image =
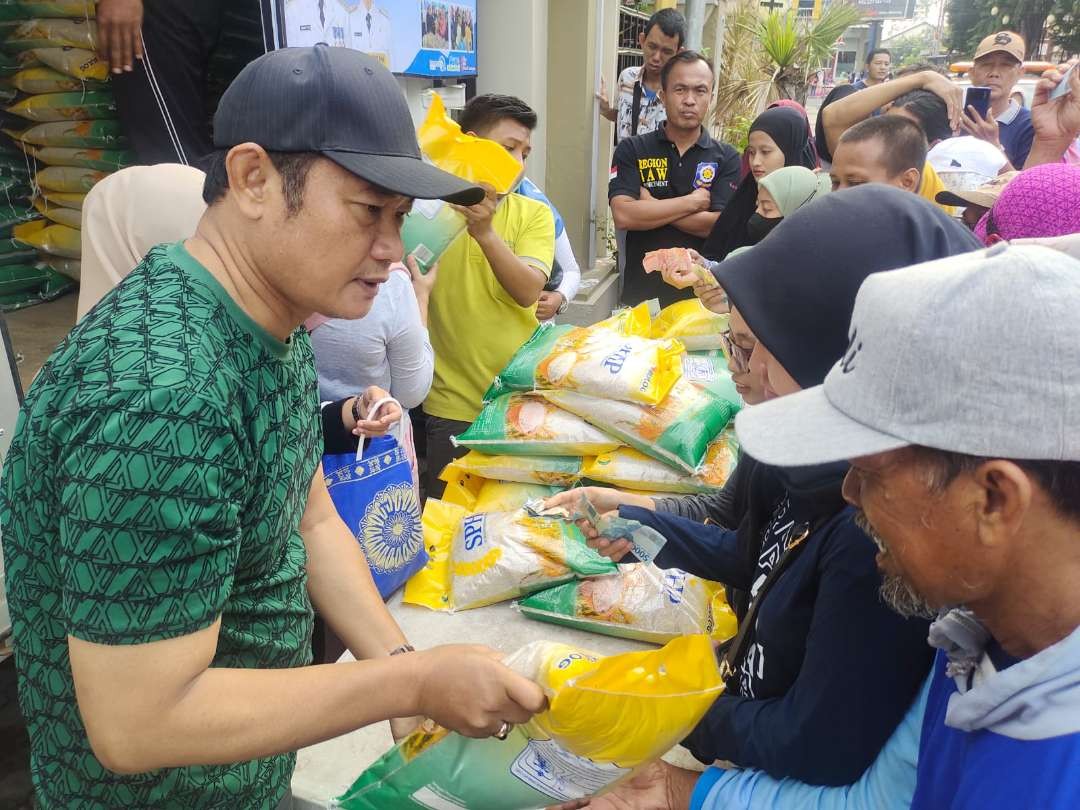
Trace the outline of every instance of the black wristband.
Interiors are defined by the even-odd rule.
[[[344,424],[341,415],[343,409],[349,398],[345,398],[324,405],[321,410],[324,445],[324,452],[334,454],[351,452],[355,453],[359,447],[359,437],[355,436]]]

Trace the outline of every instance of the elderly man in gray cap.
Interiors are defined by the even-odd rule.
[[[851,323],[849,348],[821,386],[745,410],[737,419],[737,432],[745,450],[763,463],[796,466],[851,459],[844,496],[861,511],[860,521],[878,546],[884,598],[903,614],[939,612],[929,642],[939,650],[924,714],[913,808],[1029,807],[1072,809],[1080,792],[1080,320],[1080,262],[1047,248],[1003,246],[869,277],[860,290]]]

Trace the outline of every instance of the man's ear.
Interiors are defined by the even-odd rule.
[[[914,193],[918,193],[921,181],[921,169],[915,168],[908,168],[903,174],[901,180],[903,189]]]
[[[251,219],[258,219],[263,216],[274,188],[271,183],[276,179],[276,172],[273,167],[268,154],[262,147],[254,143],[244,143],[229,149],[225,162],[229,185],[229,193],[236,202],[242,214]]]

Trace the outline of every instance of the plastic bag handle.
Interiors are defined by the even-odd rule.
[[[398,406],[401,415],[394,426],[389,429],[386,435],[392,436],[400,446],[402,443],[403,422],[405,411],[400,404],[395,398],[389,396],[378,400],[369,408],[367,415],[368,420],[372,419],[377,412],[386,404],[392,403]],[[361,441],[359,442],[356,457],[357,462],[363,460],[365,445],[364,437],[360,437]],[[379,437],[370,437],[374,439]]]

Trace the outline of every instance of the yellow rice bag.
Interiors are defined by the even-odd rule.
[[[551,402],[578,415],[639,451],[692,475],[705,459],[709,444],[728,423],[735,410],[732,405],[709,390],[680,379],[663,402],[654,406],[594,398],[572,391],[542,391],[542,395]]]
[[[559,488],[540,484],[491,480],[477,476],[451,464],[445,468],[440,478],[447,483],[442,497],[443,501],[461,506],[472,512],[494,512],[513,511],[522,507],[526,502],[535,498],[547,498],[557,493]]]
[[[104,82],[109,79],[109,70],[108,65],[95,51],[72,47],[35,48],[31,53],[36,60],[65,74],[81,80]]]
[[[703,463],[694,474],[688,475],[673,468],[632,448],[626,447],[590,459],[582,469],[583,477],[622,489],[660,493],[697,493],[713,491],[723,487],[737,462],[738,445],[732,432],[726,431],[709,443]]]
[[[47,201],[41,197],[36,197],[33,202],[35,208],[47,218],[58,224],[64,225],[76,229],[81,229],[81,211],[74,209],[56,205],[49,205]]]
[[[622,442],[585,421],[538,396],[518,393],[506,393],[487,403],[472,425],[462,434],[452,439],[452,443],[492,454],[523,455],[578,456],[592,455],[616,449]]]
[[[710,639],[702,634],[678,638],[661,649],[602,657],[568,644],[533,642],[505,659],[506,665],[542,686],[548,696],[549,708],[525,725],[514,727],[506,739],[470,739],[437,727],[422,727],[373,763],[335,803],[343,810],[429,810],[433,807],[478,810],[532,810],[606,791],[640,765],[658,758],[691,731],[724,689]]]
[[[83,91],[46,93],[29,96],[7,108],[8,112],[34,122],[48,122],[116,118],[117,112],[115,100],[111,93],[103,90],[87,90]]]
[[[41,195],[49,204],[70,208],[81,211],[86,194],[86,192],[67,192],[43,190]]]
[[[705,308],[699,299],[694,298],[677,302],[663,309],[653,321],[651,335],[655,339],[677,339],[690,351],[722,348],[720,333],[726,329],[728,324],[728,316],[716,314]]]
[[[12,84],[21,91],[28,94],[34,94],[79,91],[86,89],[91,89],[84,81],[46,66],[24,68],[11,77]]]
[[[32,228],[26,227],[36,223],[28,223],[13,228],[13,236],[47,253],[68,258],[79,259],[81,255],[81,232],[74,228],[58,224],[51,224],[43,228],[38,227]]]
[[[424,540],[430,562],[405,585],[404,601],[438,610],[462,610],[497,603],[579,576],[588,576],[615,572],[615,565],[588,547],[576,526],[566,521],[531,517],[522,510],[507,512],[470,513],[464,508],[429,498],[423,514]]]
[[[541,325],[498,376],[484,398],[488,400],[507,390],[566,389],[600,398],[652,404],[661,402],[682,374],[682,344],[676,340],[654,340],[639,333],[651,328],[647,305],[643,304],[588,327],[575,328]]]
[[[544,484],[563,487],[571,486],[581,478],[582,458],[571,456],[536,456],[490,455],[475,451],[471,451],[465,456],[454,461],[450,466],[482,478],[513,482]],[[442,480],[448,480],[443,472]]]
[[[662,570],[649,563],[619,565],[615,574],[570,582],[537,592],[519,601],[516,606],[521,613],[530,618],[590,632],[648,642],[662,644],[682,635],[707,634],[719,643],[733,637],[737,629],[737,620],[726,599],[722,584],[704,580],[677,569]]]
[[[75,281],[79,281],[81,273],[81,260],[52,256],[45,254],[40,255],[41,260],[50,266],[55,271],[70,278]]]
[[[43,169],[37,172],[36,179],[37,184],[48,192],[62,192],[84,196],[96,183],[108,176],[108,172],[84,168],[55,166]],[[46,194],[46,199],[53,202],[52,195]]]
[[[11,51],[21,51],[41,48],[72,47],[97,51],[97,26],[95,21],[83,19],[32,19],[25,22],[15,28],[5,41],[5,48]]]
[[[61,166],[78,167],[113,172],[132,164],[135,159],[133,152],[122,149],[117,150],[79,147],[39,147],[24,145],[24,149],[47,166]]]

